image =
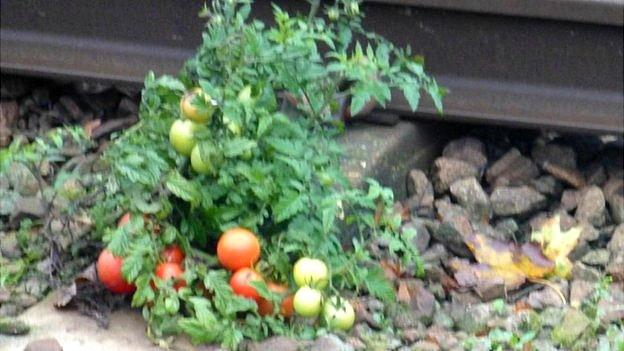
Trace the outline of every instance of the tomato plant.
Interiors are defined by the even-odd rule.
[[[194,88],[182,96],[180,103],[180,109],[182,116],[198,123],[204,123],[209,121],[213,114],[216,108],[216,102],[208,95],[203,92],[201,88]]]
[[[221,235],[217,245],[217,256],[222,266],[233,271],[237,270],[244,267],[249,267],[253,266],[260,256],[260,243],[256,236],[250,231],[246,229],[237,227],[228,230]]]
[[[386,279],[377,259],[367,250],[366,240],[381,240],[388,243],[388,256],[421,274],[423,270],[411,241],[413,233],[399,233],[401,217],[392,211],[393,193],[373,180],[368,180],[362,190],[353,188],[339,166],[343,151],[337,139],[343,129],[344,110],[354,116],[372,102],[382,107],[390,100],[392,88],[402,91],[413,110],[426,93],[440,110],[444,91],[425,71],[422,59],[363,28],[359,0],[336,0],[334,4],[313,0],[307,16],[291,15],[275,5],[271,25],[249,19],[252,5],[246,0],[214,0],[203,12],[209,19],[196,55],[189,59],[178,76],[146,76],[138,125],[119,135],[105,152],[104,161],[111,168],[103,181],[109,191],[94,211],[95,222],[110,251],[124,259],[122,273],[137,286],[132,305],[143,308],[150,335],[164,343],[172,333],[186,333],[194,342],[217,343],[234,350],[244,338],[257,340],[299,329],[297,320],[256,315],[256,302],[243,296],[259,297],[278,303],[267,286],[250,273],[235,281],[237,288],[229,284],[239,271],[255,269],[270,281],[294,281],[301,286],[293,298],[293,308],[303,315],[319,315],[323,293],[315,288],[372,295],[388,303],[395,300],[393,285]],[[170,289],[152,289],[150,285],[163,248],[175,242],[184,248],[187,288],[173,297]],[[107,215],[121,210],[150,214],[150,222],[133,216],[123,228],[116,228]],[[323,258],[321,263],[292,266],[299,257]],[[192,118],[191,105],[200,113],[209,109],[210,118]]]
[[[262,276],[253,270],[253,269],[245,267],[238,270],[233,274],[230,280],[230,285],[234,293],[247,298],[256,300],[260,298],[258,291],[249,283],[263,281]]]
[[[105,287],[112,292],[117,293],[132,293],[136,288],[133,284],[128,283],[123,277],[122,272],[123,258],[114,256],[109,250],[105,249],[100,253],[96,265],[98,278]]]

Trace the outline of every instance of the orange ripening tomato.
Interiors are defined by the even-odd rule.
[[[282,296],[282,300],[280,304],[280,312],[284,317],[288,318],[292,316],[294,312],[293,301],[293,296],[291,295],[286,296],[288,289],[286,285],[281,285],[270,281],[267,285],[269,291]],[[264,316],[272,314],[274,307],[272,302],[261,297],[257,298],[258,310],[260,315]]]
[[[165,248],[161,254],[161,258],[162,257],[164,262],[181,264],[185,257],[185,255],[181,248],[176,244],[172,244]]]
[[[114,256],[108,249],[104,249],[100,254],[97,261],[96,266],[98,278],[103,285],[110,291],[114,293],[130,293],[136,291],[136,286],[127,282],[123,277],[121,270],[123,263],[123,258]]]
[[[180,264],[178,263],[165,262],[158,265],[155,271],[156,276],[163,280],[167,280],[174,279],[174,287],[177,291],[181,288],[186,286],[186,282],[183,278],[184,270]]]
[[[118,227],[122,227],[127,224],[130,220],[131,216],[130,212],[128,212],[123,215],[123,216],[119,218],[117,225]]]
[[[263,281],[262,276],[250,268],[244,267],[235,272],[232,276],[230,280],[230,285],[234,293],[241,296],[251,299],[257,300],[260,296],[257,291],[249,282],[256,281]]]
[[[221,235],[217,245],[217,254],[220,264],[229,270],[234,271],[244,267],[251,267],[256,263],[260,256],[260,244],[258,239],[255,234],[248,230],[243,228],[237,227],[228,230]]]

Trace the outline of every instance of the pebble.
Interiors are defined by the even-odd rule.
[[[531,156],[536,164],[541,165],[548,163],[555,164],[559,166],[571,169],[577,169],[577,155],[573,148],[563,145],[552,143],[547,144],[536,144],[531,151]]]
[[[595,266],[606,266],[609,262],[610,255],[610,251],[606,249],[596,249],[588,252],[581,258],[581,262],[582,262],[588,265]]]
[[[597,227],[602,226],[605,222],[605,198],[601,189],[597,186],[591,186],[584,190],[575,214],[576,221],[583,222],[585,221]]]
[[[478,169],[483,169],[486,165],[488,161],[486,156],[485,145],[478,139],[471,137],[463,137],[465,138],[456,139],[449,142],[445,147],[442,154],[443,156],[460,160],[470,163]]]
[[[528,183],[539,175],[539,171],[536,165],[528,158],[523,156],[518,149],[513,148],[490,166],[486,173],[486,179],[489,184],[495,186],[523,185]]]
[[[521,186],[519,187],[497,187],[490,196],[490,199],[494,213],[499,216],[524,216],[542,208],[546,205],[547,202],[544,196],[532,188],[527,186]]]
[[[469,177],[479,177],[479,172],[476,166],[464,161],[446,157],[440,157],[434,161],[432,170],[433,178],[433,183],[435,192],[441,194],[447,191],[452,183],[457,180]]]
[[[480,220],[488,219],[492,216],[492,211],[489,199],[479,182],[473,176],[455,181],[450,186],[450,192],[453,197],[460,205],[466,209],[473,219]]]
[[[46,338],[32,341],[28,343],[24,350],[25,351],[62,351],[63,349],[59,342],[54,338]]]

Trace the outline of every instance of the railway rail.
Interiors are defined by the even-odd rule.
[[[416,53],[425,56],[428,68],[451,93],[445,100],[445,118],[464,121],[620,134],[624,133],[624,75],[623,71],[624,41],[624,0],[520,0],[512,2],[497,0],[377,0],[366,2],[366,25],[400,45],[410,44]],[[149,69],[161,73],[175,73],[200,42],[203,21],[196,16],[203,1],[123,1],[89,2],[88,7],[84,1],[2,0],[0,12],[0,67],[3,72],[37,75],[100,79],[135,85],[140,84]],[[425,102],[415,115],[410,113],[406,102],[397,95],[388,108],[415,118],[436,118],[437,114],[432,105]],[[262,19],[270,19],[271,1],[260,0],[255,2],[254,14]],[[272,1],[289,10],[305,9],[306,1]]]

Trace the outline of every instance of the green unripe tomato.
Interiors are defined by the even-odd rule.
[[[213,172],[214,168],[208,157],[202,158],[200,154],[200,148],[197,144],[193,149],[191,153],[191,165],[194,171],[201,174],[209,174]]]
[[[184,94],[180,101],[180,109],[183,117],[198,123],[205,123],[210,120],[216,108],[216,102],[214,102],[210,96],[205,93],[199,88],[195,88]],[[203,108],[199,108],[193,103],[197,99],[201,99],[203,103]]]
[[[355,313],[353,307],[347,300],[337,297],[333,297],[324,302],[323,315],[330,329],[347,331],[352,327],[355,321]]]
[[[314,317],[318,316],[321,310],[322,300],[322,295],[320,291],[309,287],[305,286],[298,289],[294,296],[293,303],[294,309],[296,313],[304,317]]]
[[[320,184],[324,186],[329,186],[333,185],[334,181],[332,177],[326,172],[324,172],[320,171],[316,173],[317,176]]]
[[[329,276],[328,268],[324,262],[318,259],[314,259],[306,257],[302,257],[296,262],[293,268],[294,279],[298,287],[306,286],[310,286],[321,289],[325,288],[328,284]]]
[[[185,156],[189,156],[191,154],[192,150],[196,143],[196,141],[194,137],[194,133],[199,129],[199,125],[190,120],[179,120],[174,121],[171,127],[169,135],[170,142],[174,149],[179,153]]]

